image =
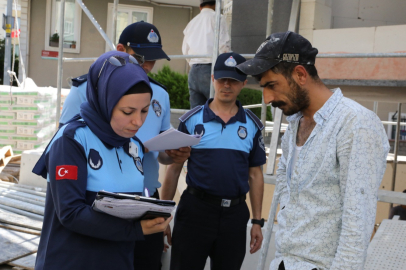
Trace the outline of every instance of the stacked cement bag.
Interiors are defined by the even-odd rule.
[[[0,86],[0,147],[7,145],[11,145],[13,149],[14,154],[19,154],[26,150],[44,148],[52,137],[56,130],[56,88],[46,87],[37,87],[34,83],[29,86],[21,87],[12,87],[10,92],[10,86]]]

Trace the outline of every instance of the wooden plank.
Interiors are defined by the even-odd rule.
[[[38,248],[40,237],[35,235],[14,231],[2,228],[0,228],[0,264],[8,263],[15,260],[34,253],[38,250]]]
[[[0,149],[0,172],[1,172],[11,159],[13,155],[13,152],[11,146],[7,145],[9,146],[4,146],[4,147]]]
[[[14,261],[7,263],[10,265],[19,267],[30,270],[34,270],[35,266],[36,257],[37,253],[35,253],[30,255],[29,255]]]
[[[42,222],[40,221],[14,213],[10,212],[6,210],[0,209],[0,222],[7,223],[7,224],[19,226],[27,228],[36,230],[41,231],[42,227]]]

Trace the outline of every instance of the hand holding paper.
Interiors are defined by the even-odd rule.
[[[200,142],[201,136],[197,135],[189,135],[172,128],[164,132],[145,142],[144,141],[144,146],[150,150],[148,151],[163,151],[173,149],[178,149],[182,147],[192,146],[197,144]]]

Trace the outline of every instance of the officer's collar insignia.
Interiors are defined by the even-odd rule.
[[[98,151],[94,150],[95,149],[90,149],[90,151],[88,157],[88,163],[91,168],[95,170],[99,170],[103,165],[103,161]]]
[[[225,65],[229,67],[234,67],[238,64],[237,63],[233,57],[231,56],[225,61]]]
[[[127,42],[127,46],[130,46],[130,42]]]
[[[265,147],[264,140],[262,134],[261,134],[258,139],[258,142],[261,149],[265,151]]]
[[[135,157],[137,158],[133,158],[135,165],[142,175],[144,175],[143,169],[143,165],[140,157]]]
[[[201,138],[205,133],[205,129],[203,125],[202,124],[198,124],[197,126],[196,124],[194,131],[194,135],[199,135]]]
[[[152,107],[154,111],[158,118],[159,117],[160,117],[162,113],[162,108],[158,101],[154,99],[153,101],[152,99]]]
[[[238,136],[242,139],[245,139],[246,138],[248,134],[247,133],[247,129],[245,127],[241,126],[239,126],[239,128],[237,132]]]
[[[130,156],[132,156],[134,158],[138,157],[138,147],[135,143],[131,141],[129,144],[129,152]]]
[[[154,31],[152,28],[151,30],[147,37],[148,41],[152,43],[157,43],[159,41],[159,37],[158,36]]]

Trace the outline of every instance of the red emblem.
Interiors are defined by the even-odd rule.
[[[68,179],[71,180],[77,180],[78,171],[78,167],[77,166],[69,165],[62,165],[56,167],[56,180]]]

